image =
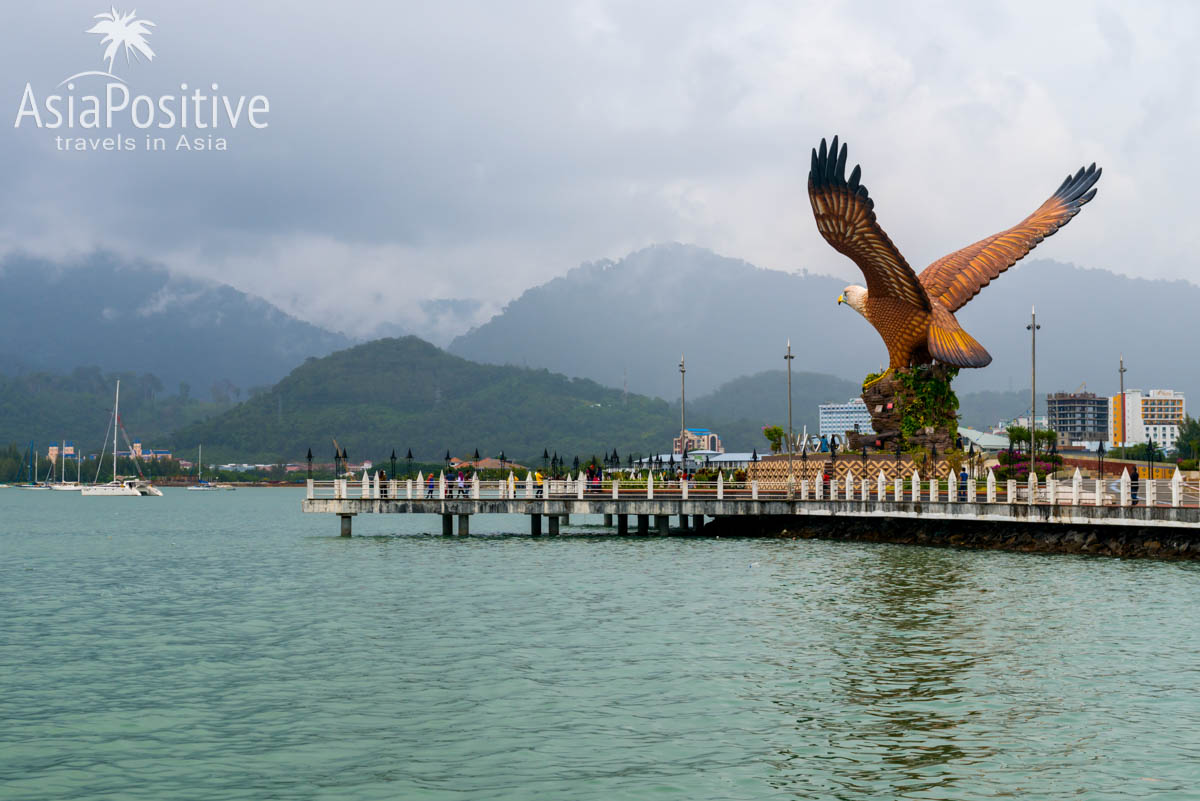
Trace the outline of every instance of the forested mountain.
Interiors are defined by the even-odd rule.
[[[22,446],[33,440],[43,455],[48,444],[66,440],[74,440],[85,453],[99,452],[111,417],[116,379],[121,378],[121,417],[131,438],[140,438],[147,447],[161,448],[166,445],[172,432],[188,424],[228,409],[231,403],[220,404],[165,394],[163,384],[154,375],[127,373],[102,374],[98,367],[76,369],[69,374],[30,373],[19,376],[0,376],[0,444],[15,443]]]
[[[665,401],[615,391],[585,379],[573,379],[547,371],[476,364],[452,355],[416,337],[379,340],[305,362],[273,388],[215,418],[183,428],[174,437],[174,445],[186,452],[201,443],[215,461],[234,457],[259,461],[296,460],[310,447],[319,458],[329,460],[333,437],[355,458],[383,459],[394,449],[402,457],[410,447],[417,459],[440,461],[447,450],[459,457],[479,454],[522,460],[539,459],[544,449],[566,456],[586,458],[616,449],[621,453],[667,448],[677,426]]]
[[[251,388],[273,384],[307,356],[326,354],[351,343],[347,338],[291,317],[267,302],[224,285],[181,277],[149,264],[127,262],[105,254],[96,254],[70,265],[14,256],[4,259],[0,271],[0,372],[12,375],[30,371],[67,372],[80,365],[156,375],[169,393],[208,399],[244,399]]]
[[[692,246],[674,244],[649,247],[617,261],[590,262],[521,295],[490,321],[453,341],[451,352],[487,363],[539,366],[620,387],[627,378],[629,389],[673,400],[679,396],[679,353],[686,352],[689,395],[710,392],[733,377],[780,368],[787,338],[792,340],[796,370],[833,374],[856,383],[888,360],[880,337],[862,318],[835,300],[850,279],[766,270]],[[1084,382],[1095,393],[1116,393],[1118,357],[1124,352],[1127,367],[1126,386],[1173,388],[1200,394],[1200,361],[1194,347],[1195,310],[1200,307],[1200,287],[1192,283],[1144,280],[1042,260],[1021,262],[987,287],[958,314],[959,320],[994,356],[993,364],[981,370],[963,370],[955,384],[960,394],[983,390],[1016,390],[1030,383],[1030,345],[1027,330],[1031,305],[1038,308],[1038,386],[1048,391],[1071,391]]]

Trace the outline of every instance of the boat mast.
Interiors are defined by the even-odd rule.
[[[117,430],[119,426],[119,394],[120,380],[118,379],[116,385],[116,392],[114,408],[113,443],[113,457],[114,461],[113,474],[113,483],[117,484]]]

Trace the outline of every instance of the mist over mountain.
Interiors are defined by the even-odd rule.
[[[539,366],[617,386],[670,399],[679,397],[678,356],[686,351],[688,393],[699,396],[734,378],[780,367],[788,337],[796,355],[794,370],[832,374],[856,383],[888,360],[882,341],[871,326],[835,299],[849,281],[828,276],[767,270],[693,246],[667,243],[640,250],[620,260],[586,263],[563,276],[526,291],[489,322],[453,340],[450,352],[488,363]],[[1171,387],[1193,394],[1200,392],[1200,352],[1194,347],[1196,310],[1200,305],[1200,287],[1188,282],[1149,281],[1045,260],[1022,261],[993,282],[957,314],[960,321],[995,357],[989,368],[962,371],[955,385],[959,392],[1017,390],[1030,384],[1030,306],[1038,308],[1038,397],[1049,391],[1073,390],[1083,384],[1096,393],[1116,392],[1118,356],[1126,355],[1126,387]]]
[[[0,371],[11,375],[34,371],[68,372],[81,365],[156,375],[168,393],[179,394],[181,382],[188,385],[186,394],[201,398],[220,397],[235,400],[256,387],[273,384],[309,356],[321,356],[351,343],[346,337],[289,316],[267,302],[224,285],[177,276],[150,264],[125,262],[109,254],[98,253],[70,266],[21,256],[9,256],[0,266]]]

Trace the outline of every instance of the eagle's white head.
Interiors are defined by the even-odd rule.
[[[868,292],[866,288],[858,285],[851,285],[846,287],[838,299],[838,304],[845,303],[865,318],[867,317],[865,302],[868,296]]]

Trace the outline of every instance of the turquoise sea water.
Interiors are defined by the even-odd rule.
[[[114,499],[0,489],[0,797],[18,799],[1048,799],[1200,798],[1200,565],[786,540],[620,538],[577,524],[563,537],[531,539],[521,518],[475,518],[470,538],[442,538],[439,518],[357,517],[353,540],[338,539],[336,518],[300,514],[301,493],[284,489],[199,494],[167,489],[165,498]]]

